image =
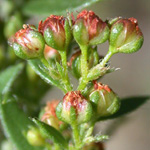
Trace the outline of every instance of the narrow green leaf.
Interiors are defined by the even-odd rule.
[[[150,96],[137,96],[139,97],[135,97],[125,98],[121,100],[121,106],[118,112],[113,115],[107,117],[99,118],[99,121],[104,120],[117,118],[132,112],[141,106],[149,100],[150,100]]]
[[[56,61],[56,65],[59,72],[62,78],[64,75],[64,73],[61,65],[57,62]]]
[[[27,141],[25,135],[24,137],[24,133],[28,130],[28,126],[33,125],[32,123],[24,113],[19,109],[17,104],[13,98],[9,98],[9,102],[5,103],[2,103],[2,99],[0,99],[0,118],[2,125],[3,128],[6,136],[14,145],[17,150],[43,150],[43,148],[35,147],[31,146]]]
[[[2,72],[0,74],[0,94],[3,94],[8,92],[9,91],[12,84],[16,78],[23,68],[23,67],[24,66],[22,62],[21,64],[15,65],[8,68]]]
[[[59,81],[60,80],[55,80],[49,75],[49,71],[45,69],[43,65],[40,61],[41,60],[35,59],[34,60],[30,60],[28,61],[34,71],[43,79],[49,84],[55,85],[56,86],[62,90],[62,91],[66,92],[66,91]]]
[[[36,119],[32,119],[33,122],[38,126],[45,137],[50,139],[51,140],[55,143],[56,143],[62,147],[62,148],[66,150],[68,146],[68,143],[67,142],[60,132],[53,127],[48,125],[43,122],[40,121]]]
[[[24,13],[28,15],[48,15],[52,14],[59,15],[66,14],[66,11],[72,11],[70,12],[80,10],[97,2],[102,1],[100,0],[31,0],[29,1],[25,4],[25,6],[23,10]]]

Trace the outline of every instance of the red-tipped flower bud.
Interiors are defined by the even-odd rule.
[[[106,85],[100,84],[102,83],[96,83],[95,81],[94,86],[95,90],[89,95],[89,98],[91,102],[96,115],[95,116],[95,117],[99,117],[111,115],[115,113],[119,109],[120,105],[119,99],[115,93]]]
[[[53,100],[49,102],[48,101],[46,107],[44,109],[44,114],[43,112],[42,116],[40,116],[41,121],[42,121],[56,128],[57,129],[59,129],[59,126],[63,123],[57,118],[56,113],[56,108],[59,102],[59,100]]]
[[[108,39],[109,35],[109,29],[106,23],[101,20],[93,11],[89,11],[85,10],[78,14],[77,18],[73,27],[73,34],[75,39],[79,45],[96,45],[104,42]]]
[[[43,35],[47,44],[51,47],[57,50],[66,50],[72,38],[71,28],[69,24],[69,20],[68,19],[61,16],[59,16],[51,15],[51,16],[47,18],[44,22],[40,21],[39,24],[39,30]]]
[[[56,112],[57,117],[61,120],[67,123],[71,124],[75,123],[80,124],[89,121],[92,115],[92,108],[90,103],[81,95],[80,91],[71,91],[66,94],[63,99],[63,102],[60,102],[57,107]]]
[[[53,63],[57,64],[55,63],[57,62],[55,61],[60,62],[61,58],[61,57],[58,51],[47,45],[45,45],[44,54],[44,56],[48,62]]]
[[[113,20],[115,21],[110,21],[111,30],[110,31],[110,37],[109,41],[110,43],[111,49],[110,49],[112,53],[119,53],[117,52],[124,53],[132,53],[138,51],[141,47],[143,43],[144,37],[143,39],[143,35],[139,27],[138,28],[138,23],[136,19],[134,18],[125,19],[119,18],[117,18]]]
[[[37,58],[43,56],[44,46],[45,48],[45,42],[43,37],[42,34],[37,31],[34,27],[27,25],[23,25],[23,27],[24,29],[19,30],[11,40],[10,38],[10,46],[12,46],[16,55],[21,58],[24,59],[32,59]]]

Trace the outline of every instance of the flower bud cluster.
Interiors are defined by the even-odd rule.
[[[101,43],[103,43],[107,40],[109,40],[110,48],[111,53],[119,53],[117,52],[126,53],[131,53],[136,51],[140,49],[143,43],[143,35],[139,27],[136,19],[132,18],[124,19],[120,17],[115,18],[105,22],[101,19],[92,11],[84,10],[78,14],[76,19],[69,20],[67,17],[52,15],[45,20],[44,22],[40,21],[39,24],[38,30],[32,26],[28,25],[24,25],[22,29],[17,32],[14,37],[10,39],[10,44],[14,49],[16,55],[24,59],[29,59],[38,58],[44,55],[44,48],[45,44],[56,50],[61,51],[66,51],[69,45],[73,38],[75,39],[79,46],[89,46],[87,47],[95,46]]]
[[[45,57],[45,60],[43,62],[48,69],[50,78],[54,79],[56,85],[60,81],[60,86],[63,81],[63,88],[65,88],[65,95],[62,101],[58,105],[58,101],[54,101],[47,104],[44,111],[45,111],[41,119],[41,120],[58,129],[61,123],[60,120],[69,124],[74,124],[72,123],[81,124],[90,121],[91,117],[96,118],[111,115],[115,113],[119,108],[120,104],[117,95],[106,85],[100,83],[94,82],[94,85],[92,89],[90,87],[89,93],[87,92],[85,97],[82,93],[86,86],[89,82],[99,78],[101,76],[107,72],[107,63],[109,59],[113,54],[118,53],[132,53],[140,49],[143,43],[143,35],[139,27],[136,19],[132,18],[124,19],[120,17],[115,18],[108,21],[103,21],[92,11],[84,10],[78,14],[76,19],[73,17],[70,19],[66,17],[53,15],[49,16],[44,22],[40,21],[39,24],[38,30],[34,27],[30,25],[24,25],[22,29],[17,32],[14,37],[10,39],[10,43],[14,50],[16,55],[24,59],[30,59],[41,58]],[[68,49],[73,39],[78,43],[79,51],[73,54],[68,64],[71,70],[76,77],[80,79],[80,83],[79,88],[75,91],[72,90],[72,87],[68,79],[67,67],[67,55]],[[106,55],[101,62],[97,49],[97,45],[103,43],[108,40],[109,42],[109,48],[108,55]],[[52,68],[51,70],[48,68]]]

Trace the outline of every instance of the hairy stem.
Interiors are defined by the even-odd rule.
[[[59,52],[61,56],[62,65],[64,73],[63,82],[65,86],[67,91],[71,91],[72,89],[70,81],[68,76],[68,72],[67,59],[67,53],[66,52],[68,51],[59,51]]]
[[[88,82],[87,80],[88,70],[89,72],[88,63],[88,46],[80,46],[81,50],[81,55],[82,53],[81,58],[81,71],[82,77],[81,75],[80,82],[78,88],[78,90],[83,90]]]
[[[78,126],[75,124],[76,125],[72,125],[73,135],[74,142],[75,146],[75,150],[81,150],[81,142],[79,132]]]
[[[101,60],[100,66],[103,67],[104,67],[109,60],[113,54],[111,51],[108,51],[108,52],[102,61]]]

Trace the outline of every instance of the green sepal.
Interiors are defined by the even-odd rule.
[[[120,101],[117,95],[112,91],[109,92],[103,89],[99,90],[96,90],[91,93],[89,97],[91,103],[93,107],[94,112],[95,110],[95,115],[94,115],[96,118],[102,116],[107,116],[111,115],[115,113],[119,110],[120,106]]]
[[[76,78],[80,78],[81,76],[81,56],[79,56],[75,58],[72,62],[71,70],[73,74]]]
[[[80,124],[86,122],[87,122],[91,119],[92,115],[92,110],[93,112],[91,104],[88,102],[86,106],[85,110],[82,111],[77,113],[77,112],[73,106],[70,107],[70,110],[64,110],[63,108],[63,104],[61,101],[57,106],[56,110],[56,114],[59,119],[69,124],[75,124],[73,123]]]
[[[53,48],[59,50],[57,49],[61,49],[60,48],[55,42],[54,36],[52,31],[48,28],[45,30],[44,31],[44,38],[48,46],[52,47]]]
[[[18,43],[14,43],[12,46],[16,55],[21,58],[24,59],[28,58],[28,54],[27,56],[23,51],[24,51],[24,48],[20,45]]]
[[[112,47],[118,48],[116,46],[117,40],[120,34],[123,30],[124,28],[123,23],[120,23],[116,24],[114,27],[113,25],[110,32],[109,43],[111,46]],[[112,53],[116,53],[115,49],[114,51],[111,51]]]
[[[76,41],[79,45],[87,45],[89,40],[89,36],[85,26],[83,22],[83,20],[78,20],[78,21],[73,27],[73,35]]]
[[[112,18],[108,20],[106,20],[106,22],[110,28],[116,21],[117,21],[123,17],[114,17],[116,18]]]
[[[109,37],[109,32],[110,34],[108,26],[106,25],[104,30],[103,28],[103,31],[97,36],[91,40],[90,39],[89,45],[93,46],[103,43],[107,41]]]
[[[66,17],[64,26],[65,32],[65,37],[66,35],[65,40],[65,49],[67,50],[70,43],[72,39],[72,32],[70,24],[68,18],[67,19]]]

